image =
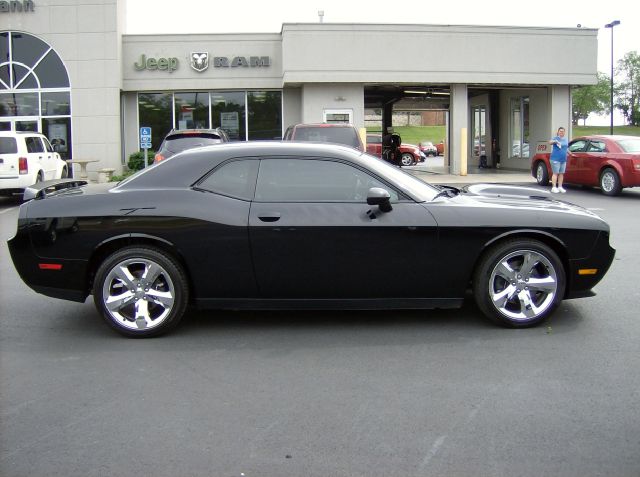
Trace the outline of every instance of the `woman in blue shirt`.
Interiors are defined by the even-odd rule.
[[[551,193],[565,193],[566,191],[563,187],[563,178],[566,168],[568,145],[568,141],[565,137],[565,128],[561,127],[557,130],[557,135],[548,142],[553,145],[550,157],[550,162],[552,170],[552,179],[551,177],[552,186]]]

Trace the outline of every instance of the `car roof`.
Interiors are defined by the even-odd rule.
[[[598,139],[613,140],[615,141],[629,139],[631,138],[640,139],[640,136],[617,135],[584,135],[573,138],[572,141],[580,139],[588,139],[586,140]]]
[[[351,124],[343,123],[301,123],[303,124],[298,124],[294,125],[295,128],[318,127],[342,127],[353,128],[355,127]]]
[[[167,135],[168,136],[172,135],[189,134],[220,134],[220,129],[174,129],[170,131]]]
[[[248,142],[232,142],[200,147],[181,152],[151,167],[144,169],[142,173],[124,181],[113,189],[114,191],[166,187],[189,187],[217,165],[227,160],[237,158],[294,157],[299,158],[316,157],[342,159],[354,163],[360,163],[364,165],[371,157],[356,149],[337,144],[290,141],[252,141]]]
[[[0,136],[6,136],[27,135],[35,135],[44,136],[42,133],[34,131],[0,131]]]

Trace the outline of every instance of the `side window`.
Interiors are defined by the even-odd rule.
[[[42,139],[44,146],[47,152],[54,152],[53,148],[48,140],[49,139],[43,138]]]
[[[587,152],[605,152],[606,148],[605,143],[601,141],[591,141],[587,149]]]
[[[216,169],[196,186],[197,188],[209,191],[214,193],[245,200],[252,200],[255,186],[259,162],[260,161],[252,159],[250,160],[237,160],[226,163]]]
[[[398,202],[398,193],[385,184],[363,171],[349,165],[328,160],[294,159],[262,159],[256,189],[255,200],[265,202],[366,202],[368,190],[373,187],[385,188],[390,194],[392,202]]]
[[[578,140],[569,144],[569,148],[568,148],[570,152],[583,152],[585,149],[587,141],[585,140]]]
[[[44,148],[42,144],[42,143],[38,137],[37,137],[30,136],[25,138],[28,153],[33,153],[44,152]]]

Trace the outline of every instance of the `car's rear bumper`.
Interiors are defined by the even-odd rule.
[[[17,234],[7,242],[10,254],[15,267],[22,280],[31,288],[38,293],[51,297],[81,302],[85,300],[89,293],[87,286],[87,268],[88,264],[86,260],[46,259],[38,257],[33,250],[27,229],[23,222],[21,227],[19,222]]]

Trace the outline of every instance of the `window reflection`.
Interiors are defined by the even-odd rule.
[[[39,114],[38,93],[0,93],[0,116],[36,116]]]
[[[253,91],[247,93],[248,111],[249,140],[272,139],[280,140],[282,137],[282,96],[281,91]]]
[[[138,98],[139,126],[152,127],[152,149],[157,150],[166,134],[173,128],[172,121],[173,95],[170,93],[139,93]]]
[[[246,121],[245,108],[246,104],[245,97],[246,93],[243,91],[235,92],[212,92],[210,96],[211,97],[212,125],[213,128],[219,127],[225,130],[232,141],[242,140],[246,140]]]
[[[175,93],[175,112],[176,118],[175,123],[177,129],[209,129],[209,94],[206,92],[194,92],[192,93]]]

